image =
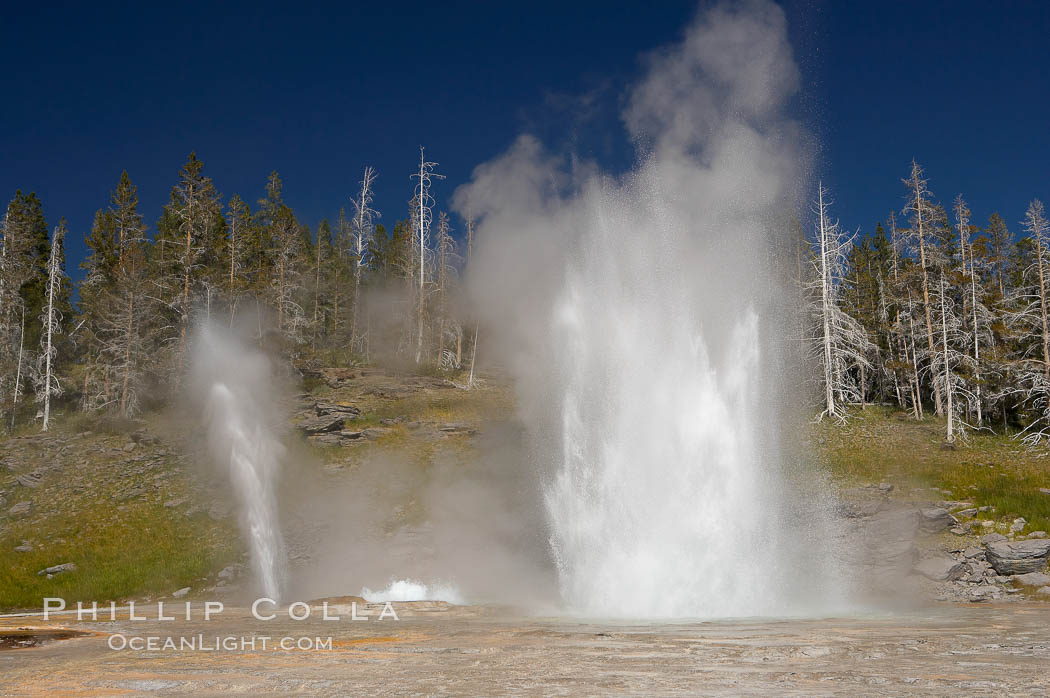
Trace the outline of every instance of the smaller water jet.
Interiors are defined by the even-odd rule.
[[[430,600],[435,601],[442,601],[460,606],[465,603],[458,591],[452,585],[439,583],[431,585],[410,579],[392,580],[387,589],[374,591],[366,587],[362,589],[361,596],[370,602],[405,602]]]
[[[252,566],[264,594],[275,600],[282,599],[285,583],[285,552],[278,521],[276,489],[284,449],[275,435],[272,423],[273,401],[268,389],[272,380],[269,361],[257,352],[248,350],[231,337],[206,328],[201,334],[195,363],[196,385],[204,403],[204,417],[208,431],[208,444],[214,465],[224,471],[230,480],[238,506],[240,525],[248,541]]]

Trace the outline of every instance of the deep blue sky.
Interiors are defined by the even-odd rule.
[[[308,3],[75,4],[65,7],[6,6],[0,34],[4,86],[0,93],[0,195],[6,202],[17,188],[40,194],[50,224],[66,215],[72,230],[69,266],[75,277],[94,210],[105,206],[123,168],[139,187],[142,211],[151,228],[189,151],[195,150],[220,190],[255,203],[272,168],[284,178],[286,199],[311,227],[346,204],[366,163],[378,169],[377,203],[387,224],[403,216],[413,183],[408,179],[422,143],[447,179],[434,189],[441,206],[476,165],[499,153],[522,131],[534,131],[556,148],[571,148],[617,171],[632,157],[616,114],[625,84],[639,73],[638,54],[676,39],[697,8],[694,2],[563,2],[485,3],[335,3],[321,10]],[[805,84],[797,109],[823,146],[817,168],[833,189],[837,215],[847,227],[868,229],[903,204],[902,179],[913,155],[926,167],[933,193],[947,204],[960,191],[967,195],[979,224],[998,209],[1014,230],[1030,197],[1050,197],[1050,3],[929,2],[867,3],[791,0],[785,3]],[[582,114],[580,95],[589,95],[591,107]]]

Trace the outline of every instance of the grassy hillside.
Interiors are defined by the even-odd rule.
[[[196,584],[236,558],[240,553],[237,534],[228,516],[193,503],[207,501],[176,445],[162,443],[147,424],[82,418],[61,422],[46,435],[30,431],[0,441],[0,512],[0,608],[40,607],[44,596],[103,601],[169,592]],[[37,573],[48,567],[71,563],[77,570],[49,578]]]
[[[847,425],[842,426],[826,421],[812,427],[812,437],[824,462],[836,480],[846,486],[886,481],[902,487],[943,489],[945,498],[969,501],[976,507],[993,506],[996,510],[977,514],[980,519],[1007,522],[1022,516],[1029,522],[1024,531],[1050,530],[1050,495],[1039,490],[1050,489],[1050,449],[1028,449],[1018,441],[1008,436],[972,433],[952,446],[944,442],[944,422],[933,418],[917,421],[903,413],[880,407],[870,406],[853,412]]]
[[[44,596],[103,601],[163,596],[188,585],[196,591],[217,582],[216,573],[227,565],[244,561],[244,551],[220,476],[198,466],[199,428],[189,417],[166,412],[135,423],[83,417],[57,421],[57,428],[46,436],[30,430],[0,440],[0,609],[39,607]],[[286,438],[297,467],[313,468],[335,477],[352,478],[363,459],[387,452],[424,470],[439,459],[456,461],[474,448],[473,434],[513,418],[513,396],[496,380],[468,392],[441,377],[395,374],[377,369],[340,369],[309,376],[288,408],[292,418]],[[1006,436],[972,435],[952,448],[943,443],[943,425],[932,419],[921,421],[881,408],[858,409],[845,427],[826,422],[810,425],[806,437],[835,481],[844,487],[891,481],[902,496],[962,500],[996,509],[978,514],[978,518],[1007,524],[1020,515],[1029,521],[1024,532],[1050,529],[1050,488],[1050,459],[1046,450],[1032,451]],[[327,406],[349,406],[358,411],[338,430],[307,437],[298,428]],[[416,493],[403,492],[398,516],[411,519]],[[47,578],[38,571],[62,563],[75,563],[77,570]]]

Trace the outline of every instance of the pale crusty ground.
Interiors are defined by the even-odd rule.
[[[849,618],[628,624],[524,617],[493,609],[458,608],[440,604],[396,604],[402,620],[323,622],[316,610],[308,621],[294,622],[283,616],[266,623],[251,619],[246,609],[226,609],[220,619],[164,622],[75,623],[69,617],[44,623],[40,618],[0,618],[0,627],[69,627],[93,631],[92,635],[33,648],[0,652],[0,695],[226,695],[325,695],[429,696],[548,695],[560,696],[637,695],[851,695],[1004,695],[1037,696],[1050,694],[1050,604],[1010,604],[946,604],[899,614]],[[332,636],[332,650],[187,652],[111,650],[107,646],[107,633],[143,635]]]

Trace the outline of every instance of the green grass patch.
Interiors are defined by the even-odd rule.
[[[995,506],[997,511],[979,517],[1009,521],[1021,515],[1029,522],[1025,530],[1050,530],[1050,495],[1040,492],[1040,488],[1050,488],[1050,453],[1044,448],[1030,449],[1008,435],[972,433],[952,446],[944,442],[944,421],[933,418],[915,420],[903,413],[881,407],[868,407],[852,411],[848,425],[842,426],[826,421],[813,427],[815,440],[822,458],[835,479],[846,486],[883,481],[915,487],[933,487],[950,490],[953,499],[973,502],[975,506]]]
[[[238,556],[235,533],[221,533],[211,521],[199,523],[154,503],[142,502],[127,505],[122,511],[108,503],[99,502],[90,508],[78,508],[76,512],[49,517],[45,522],[15,522],[0,540],[0,608],[39,608],[44,597],[62,597],[69,603],[79,601],[118,601],[146,594],[165,594],[186,586],[199,586],[199,582]],[[42,569],[62,563],[74,563],[78,569],[49,578],[36,574]],[[35,541],[33,552],[15,552],[14,548],[23,540]]]

